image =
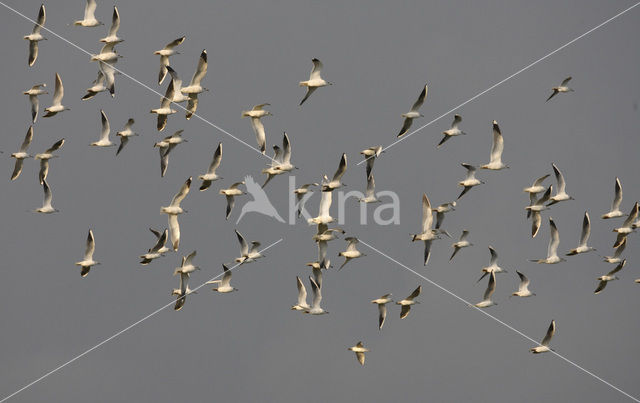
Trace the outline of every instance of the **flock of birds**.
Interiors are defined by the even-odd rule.
[[[333,191],[344,186],[342,178],[347,169],[347,155],[342,153],[336,173],[330,178],[324,174],[318,183],[305,184],[295,190],[299,217],[314,187],[322,190],[318,216],[308,219],[308,224],[317,226],[312,239],[317,245],[318,255],[315,261],[307,263],[311,270],[308,280],[313,296],[310,305],[307,301],[307,290],[301,276],[296,276],[298,297],[291,309],[311,315],[321,315],[329,313],[321,305],[322,300],[323,272],[333,267],[328,257],[328,244],[346,232],[342,229],[328,227],[334,220],[330,213]],[[493,138],[489,162],[478,167],[463,162],[467,176],[458,183],[462,190],[456,201],[444,203],[434,208],[426,194],[422,195],[422,215],[420,232],[412,236],[412,241],[424,242],[424,265],[428,265],[433,242],[450,235],[442,226],[446,214],[454,211],[461,198],[473,188],[486,183],[476,177],[477,169],[496,171],[509,168],[502,160],[504,141],[498,122],[493,121]],[[174,40],[153,54],[160,55],[159,86],[169,74],[171,78],[158,108],[150,110],[157,115],[157,131],[164,130],[170,115],[178,112],[172,106],[187,102],[185,119],[189,119],[197,112],[198,96],[208,90],[200,85],[207,72],[207,50],[201,52],[194,75],[187,86],[182,86],[182,81],[170,64],[170,57],[177,54],[176,48],[186,40],[184,36]],[[599,277],[595,294],[602,292],[610,281],[619,279],[616,275],[627,263],[621,256],[626,246],[627,236],[640,227],[638,202],[627,215],[621,211],[622,191],[620,180],[616,178],[614,199],[610,210],[601,219],[627,218],[613,230],[617,234],[612,255],[602,258],[616,268]],[[180,228],[178,217],[186,211],[180,205],[190,191],[192,180],[191,176],[184,183],[168,205],[160,209],[168,218],[168,228],[161,231],[150,229],[156,239],[155,244],[140,256],[140,265],[147,265],[171,252],[180,249]],[[98,63],[98,76],[81,100],[88,100],[103,92],[115,97],[115,64],[121,57],[114,48],[124,40],[117,36],[120,25],[119,10],[114,6],[111,25],[100,52],[90,57]],[[524,208],[532,223],[531,237],[536,237],[541,226],[543,212],[559,203],[574,199],[567,193],[565,179],[558,167],[552,164],[557,186],[543,186],[550,173],[540,177],[523,190],[529,195],[529,204]],[[30,99],[32,123],[18,151],[10,155],[16,160],[11,180],[18,180],[34,136],[34,128],[39,112],[39,96],[47,94],[45,83],[40,83],[23,92]],[[45,151],[32,157],[40,161],[38,178],[44,192],[44,203],[35,212],[46,214],[58,212],[52,205],[52,192],[47,180],[50,162],[66,141],[62,138]],[[289,136],[284,132],[282,146],[273,145],[274,155],[269,166],[262,171],[266,176],[262,189],[275,177],[292,171],[296,168],[291,162],[292,148]],[[193,292],[189,287],[190,275],[200,268],[193,263],[196,250],[183,257],[173,275],[179,275],[179,286],[170,293],[176,296],[175,310],[183,309],[188,295]],[[473,306],[486,309],[496,304],[492,299],[496,286],[496,274],[508,272],[498,265],[498,252],[489,245],[490,263],[483,269],[479,281],[488,275],[488,282],[482,300]],[[366,162],[366,192],[360,203],[377,203],[373,170],[375,161],[385,150],[380,146],[373,146],[360,151]],[[272,115],[265,108],[269,103],[262,103],[242,112],[241,116],[250,118],[259,151],[265,155],[267,141],[262,118]],[[236,197],[244,195],[243,185],[254,194],[259,187],[249,175],[242,180],[220,189],[218,194],[225,195],[227,202],[225,217],[229,217],[234,207]],[[39,42],[46,39],[41,32],[46,20],[45,4],[40,7],[33,33],[24,37],[29,43],[29,67],[37,62]],[[298,82],[307,89],[299,105],[304,104],[317,89],[332,84],[321,77],[323,66],[319,59],[312,59],[313,67],[308,80]],[[248,242],[236,229],[236,235],[240,245],[240,256],[235,259],[236,266],[253,262],[262,257],[259,241]],[[182,129],[154,144],[159,149],[162,177],[167,171],[170,151],[186,140],[182,136]],[[200,191],[205,191],[221,178],[217,173],[222,161],[222,144],[218,143],[207,171],[197,177],[201,180]],[[566,260],[558,255],[559,233],[554,220],[549,216],[550,240],[546,257],[532,261],[542,264],[558,264]],[[409,112],[402,114],[404,121],[397,136],[401,137],[408,133],[414,120],[423,116],[419,111],[427,97],[428,86],[424,85]],[[87,234],[85,256],[77,263],[84,278],[99,263],[94,258],[96,243],[92,229]],[[64,90],[61,77],[56,72],[53,98],[50,106],[45,108],[45,119],[70,110],[62,104]],[[585,212],[578,246],[566,253],[568,257],[596,250],[588,244],[591,228],[589,212]],[[357,249],[359,241],[355,236],[344,237],[346,249],[337,255],[345,258],[338,271],[350,261],[366,256]],[[103,25],[95,16],[96,0],[87,0],[83,19],[73,22],[75,26],[92,27]],[[222,278],[206,284],[218,284],[213,290],[223,294],[238,291],[231,285],[232,267],[224,263]],[[111,130],[107,114],[100,110],[102,128],[99,139],[90,145],[97,147],[117,146],[110,138]],[[394,301],[400,308],[400,318],[406,318],[423,289],[419,284],[406,298]],[[121,139],[115,155],[120,154],[130,139],[138,134],[133,130],[134,118],[129,118],[117,135]],[[382,330],[387,314],[387,304],[394,302],[390,293],[370,301],[378,307],[378,328]],[[462,117],[456,114],[450,128],[444,131],[438,149],[453,137],[467,134],[460,129]],[[530,349],[534,354],[547,352],[557,326],[552,319],[542,343]],[[536,295],[529,290],[530,281],[524,273],[516,270],[520,280],[518,290],[510,295],[523,298]],[[469,230],[463,230],[458,241],[452,244],[451,261],[462,249],[474,246],[469,240]],[[571,92],[569,76],[553,89],[548,101],[558,94]],[[354,352],[359,363],[364,365],[367,349],[360,340],[350,351]]]

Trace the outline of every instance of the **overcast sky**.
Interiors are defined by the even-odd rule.
[[[311,317],[289,310],[296,299],[295,277],[311,274],[304,264],[315,259],[314,228],[301,221],[295,227],[252,212],[234,225],[247,196],[239,199],[228,222],[224,217],[226,201],[217,191],[249,174],[257,178],[268,159],[197,118],[186,121],[182,112],[170,117],[166,130],[159,134],[149,110],[159,106],[160,97],[125,77],[117,76],[115,100],[103,93],[88,101],[79,100],[98,72],[88,56],[47,32],[35,67],[27,67],[28,43],[22,39],[34,24],[0,6],[3,134],[0,144],[6,180],[0,192],[2,274],[0,352],[0,399],[171,301],[170,290],[179,285],[172,273],[183,255],[197,249],[196,263],[203,269],[191,275],[192,288],[213,277],[240,252],[233,229],[265,246],[284,238],[262,259],[233,271],[234,294],[221,295],[202,287],[179,312],[167,309],[14,397],[14,402],[215,401],[325,402],[330,401],[625,401],[625,396],[553,355],[531,356],[532,343],[361,244],[365,256],[325,275],[322,304],[331,314]],[[508,273],[499,275],[491,314],[539,341],[553,318],[558,324],[552,348],[633,396],[640,396],[637,371],[640,293],[638,235],[629,236],[626,266],[601,295],[593,295],[597,277],[613,268],[593,252],[550,267],[527,261],[546,256],[549,215],[557,222],[562,253],[577,245],[584,210],[592,214],[592,246],[609,256],[619,221],[599,219],[610,207],[616,175],[624,188],[623,212],[640,198],[638,117],[640,8],[633,10],[460,109],[467,136],[452,139],[439,150],[435,146],[453,118],[451,114],[385,152],[374,165],[377,189],[395,191],[401,200],[399,226],[379,226],[359,224],[358,203],[352,199],[347,210],[346,234],[358,237],[472,303],[481,300],[486,282],[475,283],[489,259],[488,245],[495,246]],[[269,146],[280,143],[284,129],[292,140],[296,184],[315,182],[336,169],[341,153],[348,153],[347,189],[366,189],[364,165],[356,166],[362,148],[393,143],[406,113],[426,82],[430,89],[417,128],[632,5],[632,1],[400,1],[155,1],[118,3],[122,20],[119,69],[164,94],[168,81],[157,86],[159,58],[152,53],[177,37],[188,36],[170,63],[186,82],[191,77],[202,49],[208,50],[209,66],[198,114],[253,146],[256,139],[241,111],[267,101],[274,116],[263,119]],[[465,170],[458,163],[487,163],[491,142],[491,120],[499,121],[505,140],[504,160],[511,169],[477,175],[487,183],[468,192],[443,224],[455,239],[465,227],[474,246],[460,252],[450,264],[452,238],[435,242],[429,266],[422,267],[422,245],[409,239],[420,227],[422,192],[436,205],[456,198]],[[43,202],[37,163],[27,159],[21,178],[10,183],[13,159],[30,123],[29,101],[21,92],[42,81],[53,91],[55,71],[61,75],[65,88],[64,104],[72,109],[50,119],[38,118],[30,153],[41,152],[63,136],[67,141],[52,164],[48,179],[58,213],[47,216],[29,212]],[[147,227],[166,228],[166,216],[160,213],[187,177],[204,173],[220,140],[224,148],[219,180],[206,192],[191,191],[183,203],[181,249],[143,268],[136,258],[155,242]],[[523,209],[529,200],[521,189],[551,170],[554,161],[563,172],[573,201],[561,203],[543,214],[541,233],[533,240]],[[48,1],[46,27],[94,54],[108,27],[84,28],[67,25],[83,16],[83,0]],[[138,136],[116,158],[114,150],[88,147],[99,135],[100,108],[108,115],[114,134],[132,116]],[[391,305],[384,329],[377,331],[377,308],[369,301],[384,294],[404,298],[420,283],[424,291],[407,319],[400,320],[398,307]],[[296,84],[307,79],[314,56],[324,62],[323,76],[335,85],[317,90],[301,109],[298,104],[305,91]],[[172,151],[167,175],[161,179],[156,141],[180,128],[188,141]],[[87,228],[94,229],[98,265],[83,279],[74,263],[82,258]],[[265,189],[283,218],[289,198],[287,177],[277,177]],[[515,268],[527,274],[536,298],[508,299],[517,286]],[[571,74],[574,91],[545,102],[551,88]],[[361,339],[371,349],[363,368],[347,348]],[[35,19],[41,1],[11,1],[6,3]],[[113,3],[101,1],[95,16],[109,24]],[[339,266],[345,241],[331,242],[328,253]],[[41,96],[41,109],[50,104],[51,95]],[[308,204],[315,216],[318,194]]]

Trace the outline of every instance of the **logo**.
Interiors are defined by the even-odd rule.
[[[266,193],[256,181],[249,175],[247,175],[244,181],[248,194],[254,199],[246,203],[242,207],[241,212],[236,222],[237,225],[246,213],[255,212],[271,217],[282,223],[286,222],[279,214],[269,199]]]

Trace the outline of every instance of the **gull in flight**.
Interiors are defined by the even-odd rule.
[[[542,184],[546,178],[550,176],[550,173],[545,175],[535,180],[532,186],[527,187],[523,189],[524,192],[529,194],[530,202],[530,206],[534,204],[537,198],[537,194],[545,190],[545,188]],[[529,211],[526,218],[529,218],[530,213]]]
[[[158,147],[159,151],[161,166],[161,177],[165,177],[164,176],[168,167],[169,159],[169,155],[172,150],[179,144],[188,141],[182,138],[182,132],[185,130],[178,130],[172,135],[166,137],[162,140],[153,145],[154,147]]]
[[[611,207],[610,211],[601,216],[602,219],[607,219],[621,217],[625,215],[620,209],[620,203],[621,205],[623,195],[622,188],[619,178],[616,177],[615,189],[614,190],[615,195]]]
[[[42,183],[44,194],[43,206],[34,211],[40,213],[49,214],[54,213],[60,211],[52,207],[52,193],[50,188],[46,180],[43,180]]]
[[[201,82],[207,72],[208,63],[206,50],[203,50],[200,55],[197,67],[191,80],[189,86],[181,88],[182,94],[188,95],[189,99],[187,105],[186,120],[190,119],[197,109],[198,103],[198,95],[204,91],[209,91],[209,90],[201,86]]]
[[[369,178],[373,169],[373,166],[376,158],[379,157],[382,152],[384,152],[382,146],[373,146],[359,152],[364,156],[366,163],[367,161],[366,172],[367,178]]]
[[[174,48],[181,44],[186,39],[185,35],[169,43],[162,49],[154,52],[155,55],[160,55],[160,70],[158,78],[158,84],[160,85],[163,81],[168,71],[167,67],[170,65],[169,56],[176,54],[180,54]]]
[[[440,204],[434,211],[436,212],[436,221],[435,228],[438,232],[450,237],[450,234],[445,230],[440,228],[443,222],[445,217],[445,213],[447,213],[451,211],[455,211],[455,206],[457,205],[456,201],[451,201],[453,202],[448,202]]]
[[[197,266],[193,265],[192,261],[195,257],[197,252],[195,250],[188,255],[182,257],[181,266],[176,268],[175,269],[173,274],[175,275],[179,273],[184,273],[189,274],[197,270],[201,269]]]
[[[624,250],[625,250],[626,246],[626,236],[621,242],[615,249],[613,256],[608,256],[604,257],[603,261],[614,264],[619,263],[622,261],[621,255]]]
[[[101,92],[107,91],[108,89],[105,83],[105,77],[101,69],[98,72],[97,78],[92,82],[92,86],[86,89],[87,93],[80,99],[84,100],[88,100],[92,98],[96,95]]]
[[[115,69],[113,66],[114,63],[99,62],[99,69],[102,73],[104,77],[105,85],[109,92],[113,99],[115,96]]]
[[[609,281],[620,280],[615,274],[621,270],[626,264],[626,259],[620,262],[616,267],[605,275],[602,275],[596,279],[600,281],[594,293],[598,294],[603,291]]]
[[[557,182],[557,186],[556,194],[551,197],[551,201],[548,205],[552,205],[562,201],[570,200],[574,200],[574,198],[567,194],[565,188],[566,190],[566,183],[564,177],[554,163],[552,165]]]
[[[114,48],[117,43],[111,42],[103,45],[101,49],[99,54],[92,55],[90,59],[92,61],[97,61],[105,63],[116,63],[118,59],[123,57],[115,52]]]
[[[232,275],[232,271],[223,263],[223,274],[222,279],[209,281],[205,284],[219,284],[217,288],[212,288],[212,290],[221,293],[228,293],[233,292],[239,290],[230,285]]]
[[[298,212],[297,216],[300,217],[304,209],[304,205],[306,201],[311,195],[313,193],[309,188],[313,186],[319,186],[319,183],[308,183],[310,184],[305,184],[294,190],[294,194],[296,195],[296,203],[298,208]]]
[[[46,16],[45,7],[43,3],[40,7],[37,19],[31,34],[24,36],[24,39],[29,41],[29,52],[28,65],[32,67],[35,63],[38,55],[38,42],[47,39],[41,33],[41,29],[44,25],[46,20]]]
[[[222,143],[220,142],[214,153],[212,162],[210,164],[206,173],[197,177],[203,181],[199,189],[200,191],[204,191],[211,186],[212,182],[222,178],[216,174],[216,171],[220,165],[222,156]]]
[[[473,305],[478,308],[485,308],[498,304],[491,300],[491,297],[495,291],[496,285],[496,281],[495,272],[491,272],[486,289],[483,296],[483,300]]]
[[[423,117],[424,115],[418,112],[418,111],[422,106],[424,102],[427,95],[428,90],[428,86],[425,84],[418,98],[412,106],[410,111],[401,115],[405,118],[402,128],[396,137],[400,137],[406,134],[411,126],[415,118]]]
[[[311,276],[309,276],[309,281],[311,285],[313,294],[313,298],[311,307],[304,310],[304,312],[313,315],[317,315],[328,314],[329,312],[324,310],[320,305],[322,299],[321,288]]]
[[[175,95],[174,84],[172,80],[168,86],[164,96],[161,100],[160,108],[152,109],[151,112],[157,114],[157,130],[162,131],[166,127],[168,116],[169,115],[177,113],[177,111],[171,108],[171,102]]]
[[[11,157],[16,159],[15,164],[13,172],[11,178],[12,181],[18,178],[22,171],[24,159],[31,157],[27,152],[27,150],[31,143],[33,139],[33,128],[34,127],[30,126],[26,134],[24,139],[18,152],[11,154]]]
[[[364,198],[360,198],[359,201],[365,203],[375,203],[380,202],[375,195],[375,182],[374,177],[373,175],[369,175],[367,179],[367,184],[366,193]]]
[[[225,220],[226,218],[227,220],[235,204],[235,196],[247,194],[237,187],[241,186],[239,185],[243,185],[246,183],[243,181],[237,182],[232,184],[229,188],[225,189],[220,189],[219,194],[222,194],[226,196],[227,203]]]
[[[334,219],[330,214],[330,209],[332,202],[332,191],[322,191],[321,194],[321,198],[319,206],[319,213],[317,217],[311,218],[307,220],[310,225],[315,224],[327,224],[334,221]],[[325,184],[323,182],[323,187]]]
[[[596,249],[587,245],[591,230],[590,219],[588,212],[585,211],[582,227],[581,233],[580,242],[577,248],[570,250],[567,254],[567,256],[571,256],[582,253],[590,252]]]
[[[23,92],[24,95],[29,95],[29,100],[31,104],[32,123],[36,122],[39,110],[39,102],[38,95],[47,94],[49,92],[43,89],[47,85],[44,83],[40,83],[42,84],[37,84],[33,86],[28,90]]]
[[[235,259],[236,262],[241,264],[246,263],[250,263],[264,256],[259,252],[260,242],[254,241],[251,242],[251,246],[250,250],[248,244],[243,235],[236,230],[235,231],[238,240],[240,244],[241,256]]]
[[[369,349],[364,347],[362,341],[359,341],[355,346],[351,347],[348,348],[349,351],[353,351],[354,352],[359,363],[363,366],[365,362],[365,352],[369,352],[370,350]]]
[[[263,189],[269,181],[276,176],[291,171],[297,167],[291,164],[291,157],[292,149],[289,137],[285,131],[283,137],[283,145],[282,149],[274,145],[275,156],[272,160],[270,167],[262,170],[262,172],[268,175],[266,180],[262,187]]]
[[[85,7],[83,20],[78,20],[74,21],[74,25],[76,26],[91,27],[95,27],[104,24],[95,18],[95,11],[97,7],[97,3],[96,0],[87,0]]]
[[[481,169],[496,170],[501,170],[509,167],[502,162],[502,155],[504,148],[504,140],[498,123],[494,120],[492,123],[493,127],[492,129],[493,133],[493,137],[489,163],[481,166]]]
[[[382,297],[372,300],[371,303],[377,304],[379,313],[379,320],[378,322],[380,331],[383,326],[387,315],[387,311],[386,304],[394,301],[390,298],[392,294],[390,293],[382,296]]]
[[[64,95],[64,90],[62,81],[58,73],[56,73],[54,93],[53,95],[52,106],[45,108],[45,112],[48,112],[42,117],[51,117],[62,111],[71,109],[62,105],[62,99]]]
[[[291,310],[302,311],[308,310],[311,308],[307,302],[307,292],[305,287],[299,276],[296,276],[298,293],[297,303],[291,307]]]
[[[348,244],[345,252],[339,252],[338,256],[346,257],[344,263],[340,266],[338,270],[341,270],[350,260],[354,259],[359,258],[366,255],[357,250],[357,245],[360,241],[354,237],[346,237],[345,240]]]
[[[635,231],[635,228],[632,226],[638,217],[639,213],[639,204],[637,201],[628,216],[623,223],[621,227],[613,229],[613,232],[617,232],[617,238],[615,243],[613,247],[615,248],[618,247],[627,236],[629,234]]]
[[[540,264],[555,264],[566,261],[564,258],[560,258],[557,253],[559,242],[559,233],[555,223],[551,217],[549,218],[550,234],[550,239],[548,247],[547,256],[545,259],[529,260]]]
[[[345,172],[347,168],[347,157],[346,153],[343,153],[340,160],[338,168],[335,173],[331,181],[326,181],[326,183],[323,183],[322,190],[325,192],[329,192],[346,185],[341,182],[341,179]]]
[[[149,230],[156,236],[157,240],[156,244],[151,248],[150,248],[146,254],[140,256],[141,261],[140,264],[143,265],[147,265],[155,259],[165,255],[165,253],[171,250],[165,246],[168,238],[168,229],[165,229],[162,234],[154,229],[150,228]]]
[[[177,74],[174,69],[169,66],[166,67],[172,78],[174,86],[174,97],[171,102],[177,103],[181,103],[189,100],[189,97],[181,93],[182,85],[182,81]]]
[[[93,256],[95,249],[95,241],[93,233],[91,229],[89,229],[87,238],[86,243],[86,247],[83,260],[74,264],[81,267],[81,276],[84,277],[88,274],[92,266],[101,264],[94,260]]]
[[[401,309],[400,318],[403,319],[407,317],[410,311],[412,305],[421,303],[414,300],[420,295],[422,288],[420,284],[409,296],[404,299],[395,302],[396,305],[400,305]]]
[[[526,297],[535,296],[536,294],[531,292],[528,287],[530,283],[530,280],[522,273],[517,270],[516,271],[520,279],[519,285],[517,291],[512,293],[511,296]]]
[[[265,116],[273,116],[272,113],[264,109],[265,106],[269,106],[269,103],[265,103],[254,106],[251,110],[242,111],[242,117],[251,117],[251,122],[252,128],[255,134],[258,146],[262,154],[265,154],[266,146],[266,138],[264,126],[260,119]]]
[[[477,283],[478,282],[483,279],[486,275],[495,273],[499,273],[503,272],[506,273],[507,271],[501,268],[497,263],[498,255],[495,249],[491,246],[488,246],[491,256],[489,266],[482,268],[483,275],[478,279]]]
[[[330,266],[330,260],[325,260],[320,259],[315,262],[309,262],[305,264],[312,269],[312,272],[314,279],[320,288],[322,288],[322,268],[327,269],[333,266]],[[320,250],[319,253],[320,255]]]
[[[117,145],[111,141],[109,137],[110,133],[110,125],[107,117],[103,110],[101,110],[101,134],[99,140],[91,143],[91,146],[104,147],[109,147]]]
[[[322,87],[334,84],[325,80],[321,76],[321,72],[323,68],[322,62],[316,58],[312,59],[313,67],[308,80],[299,82],[299,86],[307,87],[307,91],[304,97],[301,101],[299,105],[300,107],[317,88]]]
[[[175,302],[174,310],[178,311],[183,307],[186,301],[186,297],[188,294],[197,293],[197,292],[190,289],[188,285],[189,277],[189,273],[180,273],[180,289],[173,289],[171,295],[177,295],[176,304]]]
[[[173,198],[169,206],[165,207],[161,207],[161,213],[164,213],[168,215],[168,224],[171,231],[171,240],[174,251],[178,250],[180,239],[180,229],[178,220],[178,216],[184,212],[186,212],[180,205],[189,192],[192,179],[192,177],[189,177],[182,186],[177,194]]]
[[[41,185],[47,177],[49,169],[49,160],[59,156],[52,154],[56,151],[62,147],[65,141],[65,138],[59,140],[43,153],[39,153],[35,155],[34,159],[40,160],[39,181]]]
[[[116,152],[116,156],[121,152],[128,142],[131,137],[140,135],[132,130],[132,126],[135,122],[133,118],[129,118],[125,124],[123,130],[117,132],[116,134],[120,139],[120,144]]]
[[[530,347],[530,351],[535,354],[544,353],[550,351],[549,344],[556,331],[556,327],[555,320],[552,320],[546,334],[540,344],[541,345],[531,348]]]
[[[466,178],[462,181],[458,182],[458,185],[463,187],[462,191],[459,195],[457,199],[459,199],[471,189],[476,186],[484,183],[483,181],[479,180],[475,177],[476,167],[473,166],[467,163],[460,163],[467,171]]]
[[[551,193],[553,189],[553,185],[550,185],[545,192],[538,200],[530,201],[530,205],[526,207],[527,213],[531,215],[532,223],[531,235],[533,239],[537,234],[540,228],[542,219],[541,215],[541,211],[548,209],[548,205],[544,205],[551,197]],[[531,196],[530,199],[531,200],[536,196]],[[530,195],[534,195],[532,192]]]
[[[418,234],[412,234],[412,242],[419,241],[424,241],[424,265],[426,266],[429,260],[432,241],[438,238],[436,231],[432,229],[433,221],[433,212],[430,201],[427,196],[423,193],[422,202],[422,209],[421,232]]]
[[[462,120],[462,118],[460,115],[456,114],[452,123],[451,128],[442,132],[444,136],[440,142],[438,143],[437,148],[439,148],[448,140],[453,137],[461,135],[465,135],[468,134],[459,129],[459,125]]]
[[[120,18],[118,10],[116,6],[114,6],[113,10],[111,27],[110,28],[107,36],[99,40],[100,42],[107,43],[120,43],[124,41],[124,40],[118,37],[117,33],[120,27]]]
[[[469,231],[465,229],[462,233],[458,241],[458,242],[453,243],[452,246],[454,250],[450,258],[450,262],[452,260],[454,256],[458,253],[459,250],[466,247],[472,246],[474,245],[467,240],[469,232]]]
[[[330,266],[330,261],[326,259],[327,252],[328,242],[333,240],[338,239],[337,234],[343,234],[346,232],[340,228],[333,228],[329,229],[327,225],[321,223],[317,225],[317,232],[312,238],[318,245],[318,258],[317,262],[310,263],[309,266],[328,269]],[[320,286],[321,286],[320,281],[317,281]]]
[[[564,93],[571,92],[575,91],[573,89],[567,86],[568,82],[573,78],[570,76],[566,78],[565,78],[560,85],[561,86],[553,87],[552,90],[552,94],[547,98],[546,102],[550,100],[552,98],[559,93]]]

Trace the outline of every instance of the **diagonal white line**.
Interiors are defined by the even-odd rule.
[[[140,319],[97,344],[81,353],[70,360],[53,369],[0,400],[0,403],[2,403],[10,399],[25,390],[55,373],[98,348],[114,339],[143,322],[175,303],[175,299]],[[209,280],[201,284],[192,290],[192,293],[205,286],[207,282],[215,280],[224,274],[224,271]],[[285,238],[280,238],[279,240],[271,244],[259,251],[261,253],[280,243]],[[243,263],[239,263],[228,269],[231,271]]]
[[[359,239],[360,243],[366,246],[377,253],[426,281],[470,307],[490,318],[528,340],[537,345],[540,345],[540,343],[527,335],[484,310],[475,306],[463,298],[409,267],[362,240],[363,239]],[[554,350],[550,350],[550,352],[580,370],[596,379],[634,401],[640,403],[639,399],[631,395],[605,380],[571,360],[560,354]]]
[[[400,138],[382,149],[384,151],[407,139],[413,135],[450,114],[504,83],[548,58],[567,47],[586,36],[638,6],[640,2],[638,2],[580,35],[544,56],[529,64],[502,80],[496,83],[446,112],[408,134]],[[356,164],[359,165],[372,158],[372,155]]]
[[[223,133],[263,156],[270,159],[275,162],[278,162],[271,157],[264,154],[258,149],[252,146],[241,139],[235,136],[226,130],[206,119],[196,113],[192,115]],[[112,65],[115,71],[128,78],[139,85],[164,99],[164,95],[130,75]],[[42,29],[52,34],[73,47],[90,56],[92,56],[92,54],[64,37],[44,26],[40,25]],[[0,1],[0,4],[11,11],[25,19],[37,25],[37,22],[15,9]],[[187,109],[181,105],[176,103],[171,103],[182,110],[187,111]]]

